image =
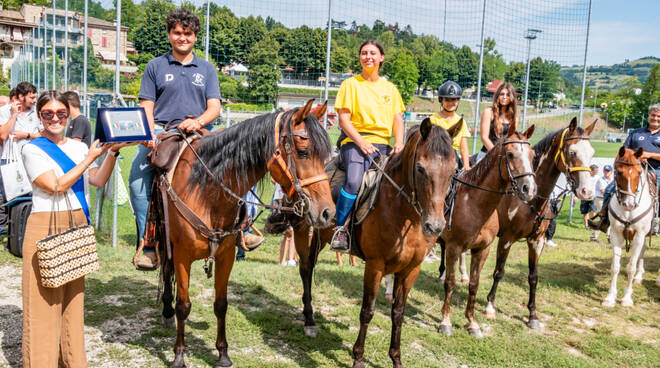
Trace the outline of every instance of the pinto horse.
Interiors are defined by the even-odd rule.
[[[456,164],[451,138],[458,134],[461,122],[446,131],[425,119],[420,126],[411,128],[405,146],[401,152],[392,156],[383,170],[392,181],[382,180],[375,206],[362,223],[355,226],[354,234],[364,255],[366,263],[364,274],[362,307],[360,314],[360,330],[353,348],[354,362],[353,367],[364,367],[364,345],[368,326],[374,314],[376,298],[382,276],[394,273],[394,300],[391,311],[392,327],[389,354],[395,367],[401,367],[400,339],[405,306],[408,295],[419,273],[423,259],[445,226],[443,211],[446,193],[451,175],[455,172]],[[332,229],[314,230],[308,223],[294,224],[296,248],[300,257],[299,271],[303,282],[304,326],[305,335],[315,337],[317,333],[313,312],[311,292],[313,270],[320,251],[332,239]],[[401,194],[395,184],[404,189]]]
[[[175,169],[171,187],[182,202],[219,237],[212,239],[189,221],[191,215],[184,213],[171,197],[168,198],[169,222],[171,228],[172,260],[163,257],[162,279],[164,283],[163,304],[163,320],[171,323],[176,312],[177,339],[174,347],[175,359],[171,367],[178,368],[184,367],[184,325],[192,307],[188,290],[192,261],[209,258],[211,239],[219,244],[215,256],[215,294],[214,311],[217,318],[217,334],[216,347],[220,355],[215,367],[231,367],[232,363],[229,357],[226,335],[227,288],[228,280],[235,258],[236,226],[242,204],[240,198],[268,172],[282,187],[292,200],[297,202],[305,220],[313,226],[322,227],[328,226],[334,217],[334,205],[323,163],[331,152],[327,135],[318,121],[325,113],[326,105],[312,111],[312,99],[305,106],[294,110],[258,116],[194,142],[195,153],[188,147],[183,153]],[[176,281],[176,309],[172,309],[172,271]]]
[[[455,283],[456,263],[460,254],[467,250],[471,250],[471,258],[469,284],[469,292],[465,314],[469,323],[467,332],[476,337],[483,337],[480,328],[474,317],[474,308],[480,273],[489,252],[489,247],[498,231],[496,209],[505,194],[512,194],[506,190],[510,185],[522,200],[531,200],[537,192],[532,167],[533,152],[528,141],[534,130],[534,124],[522,134],[515,131],[516,124],[512,123],[505,137],[494,146],[479,163],[459,177],[455,179],[457,187],[455,195],[453,214],[449,216],[450,222],[438,239],[441,245],[443,260],[440,266],[440,274],[443,275],[446,260],[446,274],[444,282],[445,296],[442,310],[443,318],[438,332],[448,335],[454,334],[450,318],[450,305]]]
[[[614,307],[616,303],[617,291],[617,280],[620,267],[620,260],[622,253],[622,245],[625,244],[626,251],[630,250],[630,258],[627,266],[628,280],[621,303],[625,307],[632,307],[634,303],[632,297],[634,279],[641,282],[643,273],[643,257],[645,246],[645,240],[651,231],[656,203],[651,193],[651,186],[655,186],[649,179],[648,171],[640,159],[644,153],[641,147],[636,151],[621,147],[614,162],[614,179],[616,187],[614,196],[609,203],[609,212],[611,224],[610,233],[613,254],[612,258],[611,273],[612,278],[608,294],[601,304],[605,307]]]
[[[497,260],[493,277],[494,281],[487,298],[486,318],[494,319],[496,313],[494,304],[497,287],[504,274],[504,269],[511,246],[521,238],[526,238],[528,247],[528,259],[529,271],[528,280],[530,293],[528,302],[529,316],[527,326],[534,329],[542,328],[542,325],[537,318],[535,300],[538,277],[538,262],[543,249],[545,233],[552,217],[549,198],[560,175],[564,173],[571,189],[578,198],[584,200],[591,200],[594,194],[591,185],[589,164],[595,151],[589,142],[589,138],[595,126],[596,120],[584,130],[577,126],[577,121],[574,117],[568,127],[549,134],[533,147],[535,154],[533,167],[536,174],[537,196],[531,201],[525,202],[516,197],[508,196],[501,201],[497,209],[500,230],[497,249]]]

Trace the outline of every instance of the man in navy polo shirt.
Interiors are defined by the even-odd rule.
[[[154,137],[162,130],[164,125],[174,119],[183,119],[187,116],[194,116],[178,123],[179,128],[187,132],[194,131],[212,123],[219,115],[221,110],[220,94],[216,70],[209,62],[200,59],[192,52],[200,27],[199,19],[188,10],[181,8],[169,13],[166,20],[169,40],[172,48],[169,53],[152,59],[147,65],[142,78],[139,96],[140,106],[144,108]],[[140,146],[133,161],[129,178],[130,196],[136,219],[139,243],[143,242],[146,224],[146,219],[154,170],[147,160],[147,155],[153,147],[154,141],[149,141]],[[154,249],[146,248],[134,264],[137,268],[143,270],[152,270],[158,268]]]
[[[646,159],[650,167],[654,169],[656,173],[656,185],[660,186],[660,102],[649,106],[648,122],[647,126],[633,130],[628,136],[623,145],[624,147],[635,150],[641,147],[645,150],[641,159]],[[602,221],[597,221],[589,220],[589,225],[592,229],[606,232],[609,226],[608,207],[611,196],[614,191],[615,185],[614,180],[607,186],[603,200],[603,207],[596,217],[600,217]],[[655,228],[653,232],[657,232]]]

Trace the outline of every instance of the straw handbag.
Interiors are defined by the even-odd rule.
[[[55,210],[55,203],[58,203],[58,194],[54,198],[49,227],[49,235],[36,243],[42,286],[50,288],[55,288],[86,275],[99,269],[97,249],[93,226],[85,225],[74,228],[71,206],[68,195],[64,195],[68,208],[69,228],[62,232],[57,223],[57,218]],[[56,229],[57,233],[53,234],[52,230]],[[57,185],[55,191],[57,193]],[[59,204],[57,210],[59,211]]]

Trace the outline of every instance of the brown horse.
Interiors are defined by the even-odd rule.
[[[239,199],[268,172],[305,214],[303,218],[313,226],[322,227],[328,226],[334,217],[334,207],[327,178],[324,171],[324,162],[330,153],[329,138],[317,120],[325,113],[325,104],[314,111],[310,110],[314,100],[310,100],[305,106],[291,111],[269,114],[257,117],[196,141],[194,146],[199,156],[187,147],[178,164],[172,182],[172,188],[183,202],[216,234],[219,246],[215,255],[215,294],[214,311],[217,318],[217,334],[216,347],[219,352],[219,360],[215,363],[215,367],[231,367],[232,363],[227,353],[228,347],[225,328],[225,319],[227,308],[227,283],[234,262],[237,233],[236,225],[240,210]],[[184,367],[184,326],[191,309],[188,290],[191,264],[195,261],[209,257],[211,240],[188,220],[191,215],[185,216],[170,197],[168,203],[173,259],[168,261],[164,256],[163,272],[164,292],[162,299],[164,304],[163,315],[165,321],[171,321],[176,311],[177,340],[174,347],[175,359],[171,367]],[[172,309],[172,270],[175,276],[177,290],[176,310]]]
[[[420,126],[411,128],[403,151],[392,156],[383,170],[395,183],[404,189],[403,195],[390,181],[382,180],[376,205],[363,222],[355,227],[354,235],[364,255],[366,263],[364,274],[362,306],[360,316],[360,330],[353,348],[354,367],[364,367],[364,345],[368,325],[374,314],[376,297],[382,276],[394,273],[394,300],[391,311],[392,327],[389,354],[395,367],[401,367],[400,338],[405,306],[408,294],[418,275],[423,259],[445,226],[443,211],[446,192],[451,175],[455,172],[456,162],[451,140],[460,130],[459,122],[447,131],[430,123],[430,119],[425,119]],[[317,333],[311,301],[312,274],[319,252],[333,238],[331,229],[314,231],[308,223],[295,224],[295,244],[300,257],[299,271],[303,282],[303,297],[305,325],[304,330],[307,336],[315,337]]]
[[[550,134],[533,147],[535,152],[534,169],[536,174],[537,196],[531,201],[526,203],[515,197],[508,196],[503,199],[497,209],[500,232],[498,241],[496,266],[493,276],[494,281],[487,298],[488,302],[486,313],[487,318],[495,318],[495,309],[494,304],[497,287],[504,274],[504,269],[511,246],[519,239],[526,238],[528,247],[528,265],[529,269],[528,282],[530,291],[528,305],[529,312],[528,327],[535,329],[543,328],[536,315],[535,295],[538,278],[538,262],[543,249],[545,233],[553,215],[550,206],[549,198],[561,173],[568,179],[569,186],[576,196],[583,200],[590,200],[593,196],[589,166],[594,150],[589,142],[589,137],[595,126],[595,121],[585,129],[577,127],[577,121],[574,117],[568,127]]]
[[[456,263],[461,253],[469,249],[471,253],[469,292],[466,309],[466,316],[469,322],[468,331],[473,336],[482,337],[481,330],[474,317],[474,306],[479,283],[479,276],[489,251],[489,247],[498,231],[496,209],[506,192],[508,186],[513,187],[514,191],[522,200],[531,200],[536,193],[536,185],[532,168],[533,151],[530,147],[528,140],[533,134],[534,124],[523,134],[515,132],[516,124],[512,123],[504,138],[497,143],[478,164],[459,178],[456,190],[452,221],[441,235],[440,240],[443,256],[443,261],[440,267],[440,275],[444,272],[445,259],[447,264],[446,276],[444,282],[445,296],[442,310],[443,318],[438,331],[449,336],[454,332],[450,320],[450,305],[455,283],[455,273]]]

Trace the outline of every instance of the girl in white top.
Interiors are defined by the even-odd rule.
[[[59,211],[55,215],[63,231],[69,227],[68,211],[64,196],[68,196],[73,212],[73,227],[87,225],[88,220],[77,197],[71,189],[80,177],[84,175],[85,187],[89,183],[99,187],[104,186],[112,172],[120,148],[127,144],[99,145],[98,139],[88,149],[85,144],[63,136],[69,111],[68,103],[58,91],[47,91],[40,96],[37,103],[37,112],[44,126],[42,137],[50,142],[39,142],[48,145],[55,144],[75,163],[75,167],[64,173],[60,166],[33,141],[24,147],[22,154],[28,177],[33,187],[33,208],[27,222],[23,247],[23,333],[22,346],[24,367],[56,367],[60,365],[68,367],[87,367],[83,330],[84,324],[84,277],[70,282],[57,288],[46,288],[41,285],[36,249],[36,242],[48,236],[50,230],[56,230],[50,220],[54,197],[59,196]],[[110,149],[100,167],[94,166],[94,160]]]

